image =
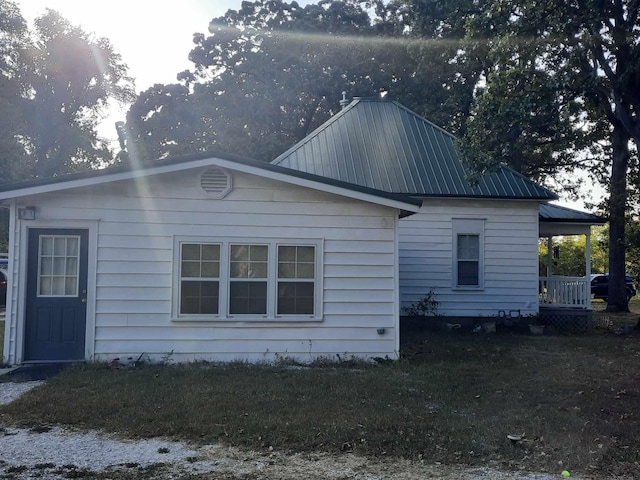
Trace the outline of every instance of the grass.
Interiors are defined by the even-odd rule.
[[[125,369],[110,369],[102,364],[76,365],[11,404],[0,407],[0,424],[33,427],[55,424],[120,432],[132,437],[166,437],[200,444],[217,442],[256,449],[276,449],[287,452],[321,451],[342,454],[349,452],[383,458],[408,458],[432,463],[486,465],[517,469],[557,471],[559,464],[573,472],[629,476],[640,470],[640,334],[616,336],[609,330],[589,334],[546,336],[425,333],[404,345],[402,361],[376,365],[347,362],[339,364],[321,363],[312,366],[224,364],[146,365]],[[510,433],[524,434],[524,440],[513,447],[505,437]],[[613,317],[619,324],[635,323],[638,314]]]

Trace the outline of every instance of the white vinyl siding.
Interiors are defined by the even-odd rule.
[[[446,316],[497,316],[501,310],[520,310],[523,315],[537,313],[538,309],[538,204],[534,201],[514,201],[450,199],[446,200],[426,200],[420,212],[400,220],[400,257],[399,261],[401,306],[408,307],[433,289],[439,303],[438,312]],[[456,238],[458,234],[480,235],[480,277],[481,287],[457,286]],[[483,228],[475,230],[465,228],[459,229],[459,225],[473,226],[474,221]]]
[[[64,226],[75,221],[96,222],[96,259],[90,267],[94,272],[95,288],[89,295],[91,314],[87,327],[93,336],[87,347],[95,361],[144,354],[151,359],[161,359],[171,351],[173,361],[211,360],[222,361],[236,360],[265,361],[286,357],[309,360],[319,357],[397,357],[399,304],[396,284],[398,211],[392,208],[233,171],[233,187],[223,199],[208,199],[200,184],[200,168],[37,196],[29,198],[29,204],[37,207],[38,219],[29,225]],[[269,299],[272,315],[243,315],[213,319],[208,315],[193,314],[192,319],[178,318],[180,281],[214,281],[213,277],[188,280],[180,277],[179,241],[208,244],[270,244],[273,292]],[[278,278],[277,273],[277,245],[315,246],[314,312],[293,314],[277,311],[277,282],[305,283],[308,279],[302,277],[303,262],[298,254],[297,278]],[[226,263],[221,260],[220,298],[228,286],[228,277],[223,274]],[[297,300],[303,300],[304,291],[296,291]]]

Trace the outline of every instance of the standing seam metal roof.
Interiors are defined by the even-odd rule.
[[[559,198],[554,193],[505,166],[499,167],[496,172],[483,176],[475,185],[469,182],[467,174],[455,148],[455,137],[397,102],[380,99],[355,99],[352,103],[301,141],[275,159],[272,164],[349,183],[384,192],[422,197],[470,197],[550,200]]]

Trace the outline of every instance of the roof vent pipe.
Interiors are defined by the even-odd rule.
[[[346,97],[346,91],[343,91],[342,94],[343,98],[341,99],[339,103],[342,109],[346,108],[346,107],[349,103],[349,102]]]

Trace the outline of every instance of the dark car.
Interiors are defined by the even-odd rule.
[[[0,306],[5,306],[6,304],[7,286],[7,271],[3,269],[0,269]]]
[[[594,298],[608,300],[609,274],[597,274],[591,276],[591,293]],[[628,275],[625,278],[627,299],[630,300],[637,293],[635,284],[633,278]]]

